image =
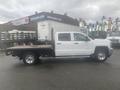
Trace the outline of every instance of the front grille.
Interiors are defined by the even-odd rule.
[[[117,39],[111,39],[111,42],[114,43],[119,43],[119,40]]]

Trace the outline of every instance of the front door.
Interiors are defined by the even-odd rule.
[[[73,41],[73,50],[75,55],[89,55],[93,52],[94,46],[93,42],[91,41],[93,40],[91,40],[85,35],[78,32],[79,33],[76,32],[74,33],[72,33],[73,39],[72,43]]]

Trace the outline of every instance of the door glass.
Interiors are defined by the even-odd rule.
[[[74,33],[74,41],[86,41],[86,36],[83,35],[79,33]]]
[[[71,41],[71,37],[70,33],[61,33],[59,34],[58,35],[58,40],[61,41]]]

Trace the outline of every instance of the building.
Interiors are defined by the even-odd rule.
[[[15,29],[16,30],[24,31],[28,31],[29,34],[29,31],[36,31],[37,34],[38,30],[38,23],[46,21],[50,22],[49,23],[50,25],[50,23],[54,24],[52,23],[57,24],[55,23],[59,24],[58,27],[63,27],[59,25],[63,25],[67,26],[67,25],[71,27],[73,26],[74,27],[79,27],[79,23],[78,20],[71,17],[66,14],[60,15],[62,14],[57,14],[52,11],[50,12],[43,12],[37,13],[37,12],[33,15],[24,17],[19,19],[13,20],[1,25],[0,26],[0,31],[2,32],[6,32],[11,31]]]
[[[69,30],[67,31],[72,30],[80,30],[79,25],[79,23],[77,19],[71,17],[66,14],[57,14],[52,11],[53,12],[43,12],[37,13],[37,12],[33,15],[28,16],[18,19],[10,21],[4,24],[0,25],[0,29],[1,33],[0,36],[2,36],[1,40],[12,40],[12,42],[25,42],[25,40],[29,41],[31,40],[28,40],[31,35],[32,37],[33,32],[31,31],[33,31],[37,34],[34,34],[33,41],[35,41],[38,37],[38,40],[51,40],[51,33],[50,35],[51,30],[57,31],[56,30],[60,31]],[[44,33],[41,31],[45,31]],[[32,39],[31,37],[30,39]],[[24,37],[26,38],[23,38]]]

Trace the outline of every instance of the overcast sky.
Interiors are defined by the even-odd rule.
[[[54,12],[62,14],[65,12],[67,12],[69,16],[71,16],[77,18],[81,17],[82,18],[89,20],[99,20],[102,16],[113,17],[119,17],[120,15],[120,4],[119,6],[120,0],[0,0],[0,23],[6,22],[10,20],[16,19],[22,17],[34,14],[35,11],[41,12],[42,11],[49,11],[54,10]]]

